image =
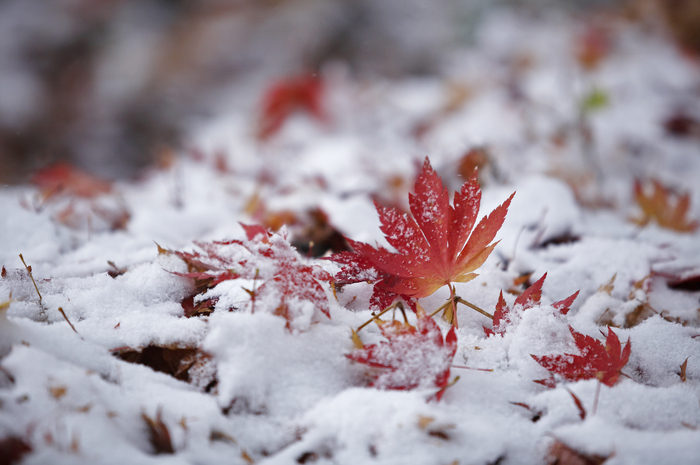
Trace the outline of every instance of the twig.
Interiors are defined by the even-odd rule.
[[[358,332],[373,321],[377,320],[383,315],[389,311],[396,308],[398,306],[400,306],[403,311],[403,304],[400,302],[396,302],[383,310],[379,313],[375,315],[374,315],[367,321],[357,328],[356,332]]]
[[[19,256],[27,271],[29,275],[29,276],[33,283],[36,291],[39,297],[39,301],[41,305],[42,303],[42,297],[39,291],[36,283],[34,279],[32,274],[32,270],[31,266],[28,266],[25,261],[21,253]]]
[[[78,333],[76,329],[70,321],[62,308],[63,307],[58,307],[58,310],[62,315],[66,321],[75,333],[78,334],[79,337],[84,340],[80,334]]]
[[[13,376],[11,374],[6,368],[1,365],[0,366],[0,372],[2,372],[10,381],[10,382],[14,384],[15,380]]]

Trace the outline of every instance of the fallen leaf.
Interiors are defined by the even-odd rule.
[[[661,13],[664,17],[669,28],[680,47],[686,52],[696,57],[700,55],[700,4],[694,0],[676,0],[670,1],[657,2],[661,9]]]
[[[542,277],[520,295],[516,299],[512,308],[508,307],[501,291],[497,305],[493,317],[493,329],[483,327],[487,336],[492,336],[496,334],[504,335],[508,326],[513,324],[512,314],[518,310],[522,311],[533,307],[540,304],[542,292],[542,287],[548,273],[545,273]],[[562,315],[566,315],[569,311],[571,306],[579,293],[578,291],[567,298],[551,305]]]
[[[631,290],[628,296],[628,302],[638,302],[638,305],[631,311],[625,315],[625,322],[623,326],[625,328],[630,328],[638,325],[645,320],[658,313],[649,303],[647,294],[650,288],[650,274],[639,280],[634,282]]]
[[[107,272],[110,277],[115,278],[124,274],[127,270],[126,268],[122,268],[118,267],[117,266],[113,261],[107,261],[107,262],[110,267],[110,268]]]
[[[598,288],[598,292],[603,292],[609,295],[609,296],[612,295],[612,291],[614,290],[614,284],[616,279],[617,273],[615,273],[609,281]]]
[[[194,347],[172,347],[151,345],[144,348],[120,348],[112,350],[112,354],[127,362],[145,365],[156,371],[168,374],[178,379],[189,383],[206,392],[210,392],[217,385],[216,368],[211,355]]]
[[[580,352],[580,355],[565,354],[561,355],[538,356],[532,355],[534,359],[550,372],[558,374],[568,381],[574,381],[590,379],[597,379],[602,383],[610,387],[616,384],[619,379],[622,368],[627,364],[631,351],[631,342],[628,340],[624,350],[621,349],[621,344],[616,334],[609,327],[605,345],[593,338],[582,334],[569,327],[571,333]]]
[[[435,418],[422,415],[418,415],[418,427],[423,430],[425,429],[431,424],[435,421]]]
[[[32,448],[30,444],[21,438],[14,436],[8,436],[0,440],[0,464],[6,464],[8,465],[21,462],[24,455],[32,452]]]
[[[40,170],[33,175],[31,182],[41,189],[45,199],[62,194],[87,198],[91,198],[111,192],[112,186],[110,182],[97,177],[66,163],[58,163]]]
[[[570,447],[557,439],[554,444],[550,447],[548,457],[548,465],[602,465],[610,456],[604,456],[593,454],[585,454]]]
[[[239,279],[252,280],[256,286],[252,289],[246,289],[250,297],[249,305],[252,313],[256,310],[255,304],[258,299],[276,300],[279,304],[273,309],[273,313],[284,318],[287,322],[287,328],[291,330],[296,318],[300,316],[300,302],[310,302],[330,319],[330,313],[326,293],[318,281],[331,281],[331,276],[315,264],[305,261],[291,245],[283,235],[270,233],[264,227],[257,225],[242,225],[247,235],[247,240],[216,241],[211,243],[195,242],[204,252],[170,252],[181,258],[188,265],[188,273],[174,273],[195,280],[195,294],[183,300],[182,305],[187,317],[212,311],[216,302],[215,298],[198,300],[198,297],[222,282]]]
[[[689,357],[687,357],[684,362],[680,366],[680,373],[679,375],[682,383],[687,381],[687,364]]]
[[[642,211],[642,215],[631,221],[643,226],[653,220],[662,227],[680,232],[694,232],[700,224],[698,221],[690,221],[687,217],[690,206],[690,197],[688,193],[678,194],[667,188],[657,180],[651,179],[651,187],[643,185],[641,181],[635,179],[634,188],[635,199]]]
[[[483,147],[475,147],[466,152],[459,161],[458,170],[458,175],[464,179],[471,179],[471,178],[475,172],[483,172],[483,170],[487,165],[491,164],[491,158],[487,149]],[[479,179],[480,183],[483,179]]]
[[[442,333],[434,320],[418,307],[417,316],[417,327],[396,321],[378,323],[380,331],[387,340],[377,344],[365,345],[362,349],[358,349],[347,355],[349,359],[372,367],[370,386],[381,389],[396,390],[407,390],[419,388],[439,388],[435,396],[438,401],[449,385],[450,369],[457,347],[457,339],[454,326],[451,328],[444,339]]]
[[[370,306],[374,308],[385,308],[398,298],[403,298],[408,301],[430,295],[443,286],[448,285],[453,292],[451,282],[467,282],[478,276],[474,271],[481,266],[493,250],[497,243],[491,243],[503,223],[513,195],[482,220],[474,227],[480,204],[481,196],[476,173],[462,187],[460,192],[455,193],[453,205],[450,204],[448,191],[426,157],[423,167],[415,184],[415,194],[409,195],[409,203],[412,215],[402,214],[395,209],[387,208],[375,203],[381,223],[381,229],[390,245],[396,249],[397,253],[345,238],[354,251],[333,255],[329,258],[345,266],[333,277],[338,285],[367,281],[375,284]],[[452,315],[452,323],[457,325],[456,316]]]
[[[576,59],[583,68],[587,70],[592,70],[596,69],[609,53],[611,48],[611,39],[608,30],[595,24],[589,24],[582,33],[577,37],[576,44]]]
[[[344,236],[329,223],[328,215],[320,209],[316,208],[307,211],[300,221],[295,226],[291,228],[293,240],[292,245],[298,250],[300,254],[311,257],[319,257],[324,255],[329,251],[335,253],[339,253],[350,250]]]
[[[682,290],[694,292],[696,291],[700,291],[700,275],[692,275],[682,278],[674,279],[668,282],[667,285],[670,288],[676,290]]]
[[[700,121],[691,115],[679,110],[664,121],[663,126],[667,133],[676,137],[692,137],[690,136],[700,137]]]
[[[327,121],[327,116],[323,109],[322,103],[324,88],[322,80],[316,75],[308,75],[284,79],[273,84],[267,91],[263,99],[261,115],[258,122],[257,136],[261,140],[266,140],[278,132],[289,117],[297,111],[305,111],[310,114],[316,119],[322,122]]]
[[[48,388],[50,394],[54,399],[58,400],[64,396],[67,392],[67,387],[65,386],[53,386]]]
[[[54,209],[53,219],[63,225],[75,230],[87,229],[90,234],[94,229],[101,230],[107,227],[110,231],[125,230],[130,219],[131,215],[121,199],[115,196],[105,197],[112,192],[112,183],[94,176],[65,163],[58,163],[37,172],[31,179],[32,183],[40,188],[43,202],[47,204],[58,201]]]
[[[155,419],[153,419],[144,413],[142,413],[142,418],[146,424],[148,432],[149,441],[153,447],[155,454],[175,454],[174,447],[173,447],[169,430],[162,420],[162,413],[159,407]]]

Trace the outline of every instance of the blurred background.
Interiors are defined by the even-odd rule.
[[[319,70],[329,62],[343,62],[354,77],[397,77],[439,74],[445,56],[456,47],[468,47],[481,18],[494,8],[517,8],[527,15],[555,15],[559,12],[583,17],[611,10],[666,32],[688,53],[700,53],[700,1],[696,0],[245,0],[0,0],[0,183],[25,182],[36,169],[64,160],[105,178],[130,178],[157,159],[162,150],[182,147],[184,130],[194,121],[214,117],[223,105],[256,105],[264,88],[275,78]]]

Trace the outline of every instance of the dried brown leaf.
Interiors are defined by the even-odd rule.
[[[65,386],[52,386],[48,388],[50,394],[54,399],[58,400],[64,396],[67,392],[67,387]]]
[[[142,418],[146,424],[150,442],[153,447],[155,454],[172,454],[175,452],[173,447],[169,430],[162,420],[162,412],[159,407],[155,419],[153,419],[144,413],[142,414]]]
[[[585,454],[570,447],[558,440],[549,448],[548,461],[546,462],[550,465],[601,465],[612,455],[604,456],[593,454]]]
[[[611,295],[611,294],[614,289],[614,284],[616,279],[617,273],[615,273],[609,281],[598,288],[598,292],[603,292],[609,295]]]
[[[635,199],[642,211],[642,215],[631,220],[636,223],[643,226],[654,220],[659,226],[679,232],[694,232],[700,224],[698,221],[691,221],[687,217],[690,206],[690,197],[688,193],[677,193],[666,187],[658,180],[652,179],[649,184],[643,185],[641,181],[636,180],[634,186]]]
[[[679,375],[682,383],[687,381],[687,364],[689,357],[685,359],[685,361],[680,366],[680,373]]]
[[[31,452],[32,448],[30,444],[23,439],[13,436],[8,436],[0,440],[0,464],[6,464],[8,465],[21,462],[23,456]]]
[[[195,347],[173,347],[152,345],[144,348],[134,348],[126,347],[113,350],[112,354],[127,362],[145,365],[156,371],[168,374],[178,379],[189,383],[203,390],[208,392],[216,386],[217,382],[215,365],[211,356]]]

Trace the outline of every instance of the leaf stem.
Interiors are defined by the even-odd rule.
[[[477,306],[467,301],[459,296],[456,295],[453,297],[430,314],[429,316],[432,317],[445,309],[450,305],[454,303],[460,303],[466,306],[471,308],[481,314],[493,320],[493,315],[489,313]],[[449,318],[449,313],[445,319],[450,322]],[[453,313],[455,308],[457,307],[453,307]],[[452,319],[455,320],[454,316]]]
[[[429,315],[429,317],[432,317],[438,313],[446,308],[452,302],[448,301],[445,303]]]
[[[397,306],[401,305],[402,310],[403,308],[401,302],[396,302],[383,310],[379,313],[375,315],[374,315],[367,321],[361,325],[360,325],[356,331],[357,332],[358,332],[373,321],[377,320],[383,315],[389,311],[396,308]]]
[[[251,314],[254,314],[255,310],[256,296],[256,288],[257,280],[259,276],[259,269],[256,269],[255,274],[253,280],[253,289],[251,293]]]
[[[456,300],[456,296],[454,286],[450,283],[448,286],[450,290],[450,302],[451,306],[450,323],[456,328],[458,328],[457,313]]]
[[[485,311],[479,307],[469,302],[458,296],[455,296],[455,301],[463,304],[464,305],[469,307],[487,317],[493,319],[493,315]]]

